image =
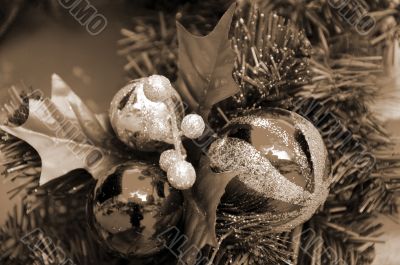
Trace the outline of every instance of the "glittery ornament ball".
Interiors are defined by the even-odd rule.
[[[180,154],[179,153],[179,152],[174,149],[170,149],[163,152],[160,156],[159,164],[160,164],[161,169],[162,169],[167,172],[170,167],[175,164],[182,159]]]
[[[159,252],[167,243],[167,239],[162,236],[167,229],[177,224],[181,220],[183,198],[180,192],[170,186],[161,170],[156,166],[143,162],[131,161],[112,168],[109,173],[98,181],[93,195],[88,202],[88,213],[90,224],[102,243],[111,250],[123,256],[145,257]]]
[[[322,138],[317,129],[308,121],[296,113],[280,109],[267,109],[252,112],[247,115],[233,119],[222,131],[221,139],[216,140],[210,147],[208,154],[213,168],[218,171],[238,171],[238,176],[229,183],[221,202],[222,213],[235,211],[243,213],[236,217],[246,219],[251,223],[249,216],[256,214],[261,219],[254,219],[254,227],[258,226],[260,221],[270,223],[266,229],[271,229],[278,232],[289,230],[309,219],[326,199],[328,194],[330,182],[330,164],[327,151]],[[234,205],[230,209],[229,205]],[[250,223],[247,227],[251,227]]]
[[[154,102],[163,102],[169,99],[173,92],[173,89],[171,84],[168,78],[165,77],[160,75],[153,75],[147,78],[147,82],[144,83],[144,93],[146,97],[150,100]]]
[[[196,114],[189,114],[184,117],[181,125],[181,129],[184,135],[189,138],[191,139],[195,139],[199,137],[203,134],[205,128],[205,124],[203,118],[200,116]]]
[[[186,161],[178,161],[178,162],[169,167],[167,174],[168,180],[172,186],[176,188],[176,189],[183,190],[191,188],[195,182],[196,178],[196,173],[194,168],[192,164]]]
[[[109,114],[112,127],[120,140],[132,148],[142,151],[161,151],[166,149],[173,144],[171,120],[172,116],[168,109],[166,104],[162,102],[153,102],[146,97],[143,90],[145,85],[148,81],[147,78],[142,78],[132,82],[120,90],[114,97],[111,103]],[[182,120],[184,114],[184,110],[182,102],[177,92],[172,90],[171,100],[173,101],[175,115],[178,123]]]

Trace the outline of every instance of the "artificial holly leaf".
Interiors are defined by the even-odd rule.
[[[232,4],[220,20],[212,32],[206,36],[196,36],[187,31],[178,21],[177,24],[178,46],[178,57],[179,77],[177,83],[177,88],[186,103],[195,111],[202,115],[205,120],[207,120],[208,115],[213,105],[235,94],[239,91],[239,87],[232,78],[232,74],[235,58],[235,54],[233,50],[228,36],[236,4]]]
[[[196,257],[199,251],[206,245],[217,247],[218,244],[215,230],[216,222],[216,214],[217,208],[224,193],[227,185],[232,179],[240,173],[227,171],[226,172],[218,173],[213,172],[210,166],[210,162],[207,157],[203,157],[200,162],[200,169],[195,185],[189,190],[184,192],[185,200],[185,234],[188,240],[185,245],[184,253],[181,259],[186,264],[196,264]]]
[[[52,94],[51,99],[45,98],[40,100],[32,99],[29,100],[29,114],[27,120],[23,125],[16,127],[1,125],[0,128],[10,134],[25,141],[29,144],[37,151],[41,158],[42,164],[42,169],[40,179],[40,185],[62,176],[73,170],[81,168],[86,169],[96,179],[109,170],[113,166],[129,158],[122,152],[125,149],[117,150],[113,141],[114,138],[108,130],[104,120],[100,120],[98,116],[91,111],[60,77],[54,74],[52,77]]]

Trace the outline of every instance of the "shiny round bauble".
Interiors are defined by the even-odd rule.
[[[309,219],[326,199],[329,191],[330,179],[330,164],[327,151],[322,138],[317,129],[307,120],[296,113],[280,109],[265,109],[251,112],[246,115],[234,119],[222,130],[221,137],[210,146],[208,153],[211,167],[218,172],[229,171],[238,172],[237,176],[228,185],[220,205],[221,212],[238,212],[241,218],[246,219],[250,216],[258,216],[259,220],[254,220],[254,226],[259,225],[260,220],[269,224],[270,229],[276,232],[289,230]],[[228,205],[234,205],[234,209]]]
[[[143,90],[145,85],[148,81],[147,78],[141,78],[130,83],[119,91],[112,100],[109,113],[111,124],[116,134],[120,140],[132,148],[142,151],[161,151],[170,147],[173,143],[171,119],[175,116],[178,123],[182,120],[184,113],[183,104],[178,93],[171,88],[171,94],[170,99],[172,102],[174,114],[172,116],[165,102],[153,102],[146,97]]]
[[[144,257],[155,254],[161,250],[166,243],[167,238],[161,236],[167,229],[177,225],[181,218],[183,198],[180,192],[170,186],[161,170],[154,165],[142,162],[133,161],[122,164],[111,169],[109,173],[99,180],[95,188],[94,193],[88,204],[88,214],[91,220],[91,224],[102,243],[111,250],[125,257],[133,256],[138,257]]]
[[[196,173],[194,168],[192,164],[184,160],[177,162],[169,167],[168,170],[167,174],[168,180],[171,185],[177,189],[181,190],[185,190],[191,188],[194,184],[196,180]]]
[[[181,124],[181,130],[183,134],[187,137],[191,139],[195,139],[200,137],[203,133],[205,128],[205,124],[203,119],[200,115],[194,114],[189,114],[184,117]]]

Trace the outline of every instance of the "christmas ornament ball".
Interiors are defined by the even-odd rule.
[[[111,103],[109,113],[111,124],[116,134],[120,140],[132,148],[142,151],[158,151],[167,149],[173,142],[171,120],[174,116],[179,124],[183,118],[184,114],[184,107],[179,95],[172,87],[169,88],[170,98],[173,106],[172,110],[175,115],[171,115],[169,108],[165,102],[154,102],[146,97],[144,91],[144,86],[150,86],[148,78],[142,78],[133,81],[119,91],[114,97]]]
[[[144,257],[155,254],[161,250],[166,243],[167,239],[162,236],[163,232],[177,224],[181,218],[183,198],[180,192],[172,188],[168,183],[162,171],[157,167],[151,164],[136,161],[132,161],[117,166],[110,170],[109,174],[100,179],[95,188],[94,193],[88,204],[88,214],[90,217],[90,223],[102,243],[111,250],[125,257]]]
[[[222,130],[221,137],[210,146],[208,153],[211,162],[210,166],[217,171],[237,171],[239,175],[229,183],[220,205],[221,213],[234,211],[240,213],[238,219],[248,216],[257,216],[261,218],[254,221],[254,226],[259,225],[260,220],[269,223],[268,228],[277,232],[289,230],[309,219],[326,199],[329,191],[330,179],[330,164],[327,151],[322,138],[317,129],[307,120],[296,113],[281,109],[267,109],[250,112],[246,115],[234,119]]]

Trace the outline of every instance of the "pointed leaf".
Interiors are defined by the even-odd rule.
[[[206,245],[217,247],[217,240],[215,231],[216,219],[216,214],[217,208],[224,193],[227,185],[233,178],[239,174],[238,172],[228,172],[216,173],[211,170],[209,159],[204,156],[200,162],[200,168],[199,175],[194,186],[189,190],[184,192],[185,200],[185,234],[188,239],[183,252],[185,256],[181,257],[186,263],[184,264],[195,264],[195,259],[198,251],[202,249]]]
[[[1,129],[25,141],[29,144],[37,151],[41,158],[42,164],[42,169],[40,179],[40,186],[54,179],[64,175],[75,169],[81,168],[85,169],[92,174],[94,178],[98,178],[112,166],[129,158],[120,150],[116,150],[115,146],[112,142],[113,137],[111,133],[105,130],[104,121],[99,121],[97,117],[82,101],[64,82],[59,76],[53,74],[52,81],[52,99],[46,98],[42,100],[29,99],[29,113],[28,118],[24,124],[18,127],[13,127],[1,125]]]
[[[198,112],[206,119],[213,105],[235,94],[239,91],[239,87],[232,78],[232,74],[235,58],[235,54],[233,50],[228,36],[236,4],[232,4],[228,10],[223,16],[214,29],[209,35],[201,37],[193,35],[184,28],[181,24],[177,22],[177,32],[179,45],[178,54],[179,78],[177,82],[177,88],[185,101],[193,110]]]

